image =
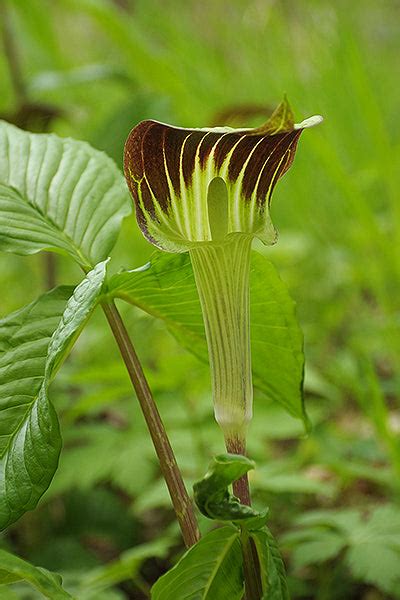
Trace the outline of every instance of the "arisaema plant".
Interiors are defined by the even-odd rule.
[[[303,130],[320,122],[321,116],[314,116],[297,125],[286,98],[265,124],[259,128],[235,130],[229,128],[195,129],[178,128],[153,121],[142,122],[131,131],[125,146],[124,170],[127,181],[135,202],[137,220],[145,236],[156,246],[168,252],[189,252],[201,305],[207,340],[212,382],[215,417],[223,432],[227,451],[239,455],[245,455],[247,429],[252,416],[253,389],[251,361],[249,291],[250,257],[252,240],[256,237],[266,244],[274,244],[277,236],[269,214],[271,195],[276,184],[292,164],[299,138]],[[256,600],[270,595],[276,585],[262,578],[261,565],[265,565],[265,558],[259,548],[268,546],[265,522],[245,506],[251,503],[246,471],[251,467],[245,463],[227,483],[233,483],[235,491],[242,503],[232,503],[226,490],[214,502],[214,508],[222,519],[239,522],[246,594],[248,600]],[[185,563],[199,551],[198,547],[182,560],[181,569],[159,581],[160,599],[168,598],[168,587],[172,591],[187,567]],[[263,530],[266,537],[263,544],[249,534],[246,520],[249,514],[255,518],[259,536]],[[238,510],[237,520],[227,509],[228,505]],[[280,598],[287,597],[286,585],[282,584]],[[221,470],[228,469],[226,463]]]
[[[178,128],[153,121],[142,122],[132,130],[126,143],[124,166],[127,181],[135,202],[138,223],[147,239],[156,246],[168,252],[189,252],[201,303],[207,339],[212,381],[215,417],[223,432],[228,452],[245,454],[247,428],[252,416],[253,389],[251,364],[249,282],[251,245],[254,237],[266,244],[274,244],[278,237],[270,219],[270,202],[274,187],[293,162],[298,141],[303,130],[320,122],[322,118],[316,115],[296,125],[290,106],[285,98],[265,124],[257,129],[233,129],[229,128],[195,129]],[[249,502],[247,490],[242,488],[242,501]]]
[[[58,418],[49,395],[50,384],[96,307],[104,311],[137,395],[170,495],[186,547],[192,547],[174,569],[156,583],[151,596],[157,600],[241,599],[244,588],[247,600],[288,598],[282,561],[266,524],[267,512],[251,509],[246,473],[255,466],[245,455],[247,427],[252,415],[252,367],[250,322],[259,351],[252,357],[256,384],[298,417],[305,418],[300,391],[302,374],[301,339],[288,295],[272,268],[262,257],[251,259],[251,243],[255,237],[270,245],[277,239],[268,210],[274,186],[291,165],[302,130],[321,121],[317,116],[296,125],[286,99],[263,127],[255,129],[182,129],[147,120],[133,129],[125,146],[125,174],[135,201],[138,224],[147,238],[161,250],[148,267],[108,276],[109,259],[123,219],[131,210],[124,179],[110,159],[81,142],[25,132],[0,122],[0,250],[27,255],[42,251],[58,252],[72,259],[83,271],[83,280],[75,287],[56,288],[0,321],[0,438],[0,527],[4,530],[28,510],[32,510],[47,489],[56,470],[62,443]],[[226,523],[224,527],[205,536],[200,542],[194,510],[161,419],[129,335],[113,300],[117,296],[165,320],[173,334],[199,356],[203,356],[204,327],[212,376],[215,415],[225,437],[228,454],[216,457],[204,479],[195,485],[195,501],[205,517]],[[25,578],[50,598],[72,597],[56,578],[4,552],[0,557],[0,584]],[[277,335],[279,343],[272,344],[266,335]],[[232,482],[237,498],[228,491]]]

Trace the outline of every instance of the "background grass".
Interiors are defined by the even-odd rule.
[[[196,0],[10,0],[4,3],[3,27],[13,38],[13,53],[19,62],[24,89],[22,101],[15,92],[9,54],[0,55],[0,114],[21,125],[21,105],[47,105],[39,118],[29,117],[26,127],[86,139],[121,163],[123,143],[131,127],[149,117],[183,126],[231,125],[250,126],[261,123],[286,92],[299,121],[313,114],[323,114],[324,124],[303,134],[294,166],[274,192],[272,216],[281,238],[274,248],[257,247],[276,265],[296,301],[305,338],[307,399],[315,430],[305,439],[299,424],[258,394],[248,450],[260,465],[252,480],[256,504],[271,506],[271,527],[281,539],[294,599],[333,600],[399,598],[400,582],[395,580],[397,539],[391,537],[399,518],[400,447],[399,366],[400,344],[400,175],[398,55],[398,1],[339,1]],[[90,571],[112,560],[119,560],[120,574],[92,598],[147,598],[149,584],[172,563],[180,548],[167,497],[142,420],[111,339],[99,313],[84,334],[52,394],[61,416],[64,444],[60,470],[37,511],[24,517],[2,539],[1,544],[42,566],[63,572],[72,590]],[[222,440],[212,418],[207,368],[179,347],[161,324],[128,307],[126,316],[188,483],[202,474],[212,453],[222,450]],[[45,288],[49,268],[43,256],[24,258],[0,255],[0,317],[28,302]],[[153,249],[142,239],[133,218],[126,221],[115,254],[114,265],[134,268],[147,261]],[[56,282],[77,283],[79,272],[57,256]],[[160,537],[163,542],[142,553],[136,562],[122,553]],[[9,598],[35,598],[32,592],[16,586],[4,589]],[[315,510],[326,511],[316,523]]]

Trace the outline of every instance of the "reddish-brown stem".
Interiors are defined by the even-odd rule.
[[[122,319],[113,301],[111,301],[102,305],[105,314],[117,343],[138,399],[153,442],[155,450],[159,460],[161,470],[167,485],[173,505],[186,547],[190,547],[198,541],[200,536],[192,502],[188,494],[162,421],[137,355]]]
[[[248,478],[247,473],[238,480],[233,483],[233,491],[236,497],[239,498],[240,502],[248,506],[251,506],[251,499]],[[236,454],[246,455],[246,448],[245,441],[236,437],[226,439],[226,448],[229,453]]]

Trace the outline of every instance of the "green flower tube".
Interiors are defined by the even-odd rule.
[[[228,128],[194,129],[179,128],[153,121],[143,121],[132,130],[125,145],[124,169],[129,188],[135,201],[137,221],[145,237],[157,247],[168,252],[189,252],[201,303],[208,345],[216,420],[222,428],[229,451],[244,452],[247,425],[252,417],[252,387],[249,308],[249,279],[251,243],[255,236],[266,244],[274,244],[277,236],[269,215],[271,194],[278,180],[292,164],[298,140],[303,130],[320,122],[323,117],[315,116],[295,125],[291,108],[285,99],[278,107],[266,124],[256,129],[234,129]]]

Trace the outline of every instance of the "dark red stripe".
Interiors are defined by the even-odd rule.
[[[199,145],[204,137],[206,136],[206,132],[201,132],[195,131],[187,138],[184,144],[182,162],[182,167],[184,180],[186,185],[189,186],[191,185],[192,178],[195,165],[195,161],[196,155]]]
[[[302,130],[264,136],[247,132],[230,133],[201,131],[180,129],[152,121],[144,121],[132,130],[126,142],[124,157],[124,170],[129,187],[138,208],[137,184],[132,178],[141,182],[141,192],[144,205],[152,218],[156,219],[152,198],[148,184],[143,179],[145,165],[145,174],[153,193],[162,209],[167,212],[170,204],[170,194],[165,168],[166,161],[169,176],[176,195],[180,195],[180,159],[182,150],[182,167],[185,184],[190,185],[195,164],[196,151],[198,151],[201,168],[204,168],[214,146],[214,163],[217,170],[221,168],[229,152],[234,148],[228,167],[228,176],[231,181],[235,181],[249,156],[258,143],[257,148],[251,156],[245,169],[242,187],[243,198],[250,199],[258,180],[257,193],[257,202],[263,203],[271,185],[274,187],[279,178],[288,170],[293,161],[298,140]],[[284,158],[278,172],[274,175],[283,156]],[[143,223],[144,216],[138,213],[138,219]]]
[[[268,161],[263,167],[257,189],[257,202],[262,205],[265,201],[265,200],[272,181],[271,194],[280,177],[287,171],[293,161],[297,142],[301,133],[301,130],[283,134],[278,134],[281,138],[280,142],[276,146],[271,155]],[[280,162],[286,154],[286,158],[282,162],[277,173],[278,166]]]
[[[166,127],[156,122],[152,127],[147,130],[142,139],[142,152],[145,169],[144,169],[146,178],[157,201],[163,211],[167,213],[170,203],[170,195],[167,177],[166,178],[163,150],[163,143]]]
[[[221,139],[216,146],[214,153],[214,162],[217,169],[220,169],[227,155],[237,142],[241,138],[243,134],[234,133],[224,134],[220,133]]]
[[[180,194],[180,157],[183,143],[190,132],[176,128],[172,128],[165,126],[164,145],[164,150],[168,171],[175,193],[178,195]]]
[[[210,154],[212,149],[217,142],[222,136],[224,134],[213,132],[208,132],[206,136],[202,140],[199,150],[199,159],[201,168],[204,168],[207,160]]]
[[[251,156],[250,162],[255,162],[256,158],[261,156],[262,163],[265,159],[265,155],[267,151],[264,146],[268,146],[268,138],[262,138],[265,136],[259,135],[245,135],[236,146],[229,161],[228,176],[233,183],[238,178],[239,174],[250,154],[257,144],[259,144],[256,151],[253,153],[257,156]]]

